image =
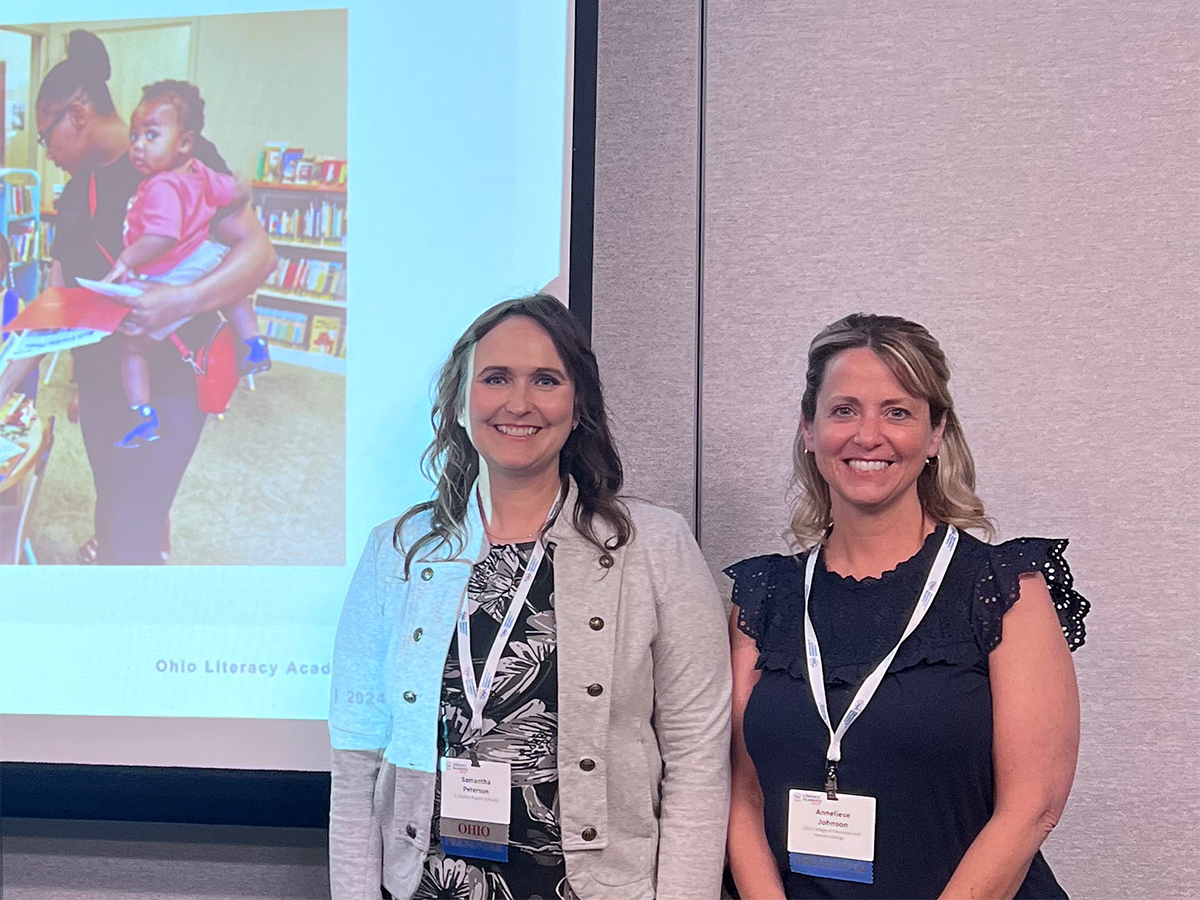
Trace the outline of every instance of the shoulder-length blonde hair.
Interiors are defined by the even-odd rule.
[[[918,477],[918,494],[924,513],[935,520],[966,529],[980,529],[991,539],[995,531],[975,490],[975,465],[954,408],[948,385],[950,373],[945,355],[932,335],[923,326],[899,317],[861,314],[851,314],[827,326],[812,342],[809,348],[805,389],[801,403],[802,424],[811,424],[815,418],[817,397],[830,359],[846,350],[865,347],[873,351],[889,369],[907,393],[928,403],[932,426],[945,422],[940,452]],[[814,457],[806,452],[800,427],[794,440],[792,485],[796,498],[790,529],[797,544],[803,548],[822,542],[832,523],[829,485],[819,471]]]

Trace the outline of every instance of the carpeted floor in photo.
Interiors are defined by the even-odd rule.
[[[271,371],[259,376],[253,392],[243,379],[222,421],[211,415],[172,508],[169,565],[344,565],[345,555],[345,376],[277,361]],[[40,385],[36,407],[41,417],[56,416],[56,435],[43,486],[28,529],[38,564],[76,564],[79,547],[93,534],[94,490],[79,428],[67,421],[67,407],[71,394],[69,354],[62,354],[47,385]],[[50,364],[43,361],[43,379]]]

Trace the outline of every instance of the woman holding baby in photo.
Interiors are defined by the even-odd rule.
[[[57,204],[57,231],[47,287],[76,287],[78,278],[134,283],[143,293],[120,300],[131,308],[118,334],[73,351],[81,428],[96,491],[95,536],[86,555],[103,564],[161,564],[163,534],[172,503],[199,439],[206,415],[198,406],[195,373],[169,335],[176,334],[184,349],[196,350],[214,334],[219,308],[238,332],[242,372],[262,371],[271,364],[247,298],[274,268],[274,253],[265,232],[216,148],[202,136],[203,102],[197,89],[186,82],[163,82],[147,87],[128,124],[116,108],[106,85],[111,71],[106,47],[96,35],[78,29],[70,34],[67,57],[52,68],[40,86],[35,110],[39,141],[52,162],[71,176]],[[15,362],[0,378],[0,396],[7,395],[39,359]]]

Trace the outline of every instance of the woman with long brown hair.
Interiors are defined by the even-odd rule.
[[[338,628],[330,716],[333,762],[331,877],[334,898],[396,897],[563,898],[716,898],[719,890],[728,796],[729,673],[722,606],[698,548],[679,515],[621,496],[622,467],[609,431],[596,361],[582,327],[554,297],[539,295],[501,303],[481,315],[457,342],[439,378],[426,466],[437,487],[433,498],[374,530],[352,582]]]

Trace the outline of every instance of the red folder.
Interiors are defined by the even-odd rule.
[[[83,288],[64,288],[56,287],[47,289],[32,301],[27,307],[5,326],[6,331],[14,332],[35,329],[42,330],[72,328],[89,329],[113,333],[131,309],[111,298]]]

